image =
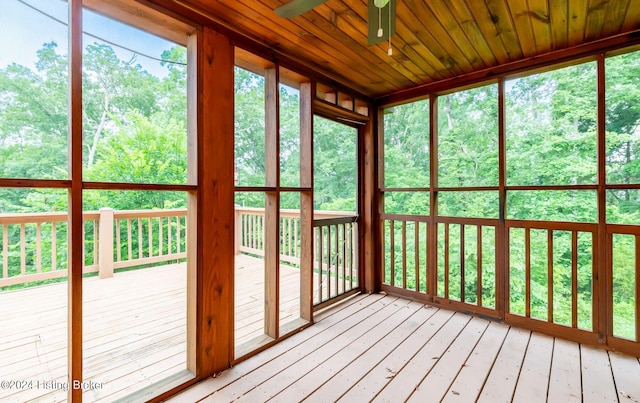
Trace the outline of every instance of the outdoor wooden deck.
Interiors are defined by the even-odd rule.
[[[84,283],[84,379],[101,383],[101,387],[85,391],[85,401],[113,401],[186,369],[186,272],[184,264],[171,264],[152,268],[117,273],[109,279],[87,278]],[[15,388],[0,388],[0,401],[24,402],[33,399],[44,401],[61,401],[66,399],[66,392],[60,388],[65,384],[67,367],[67,282],[0,293],[0,381],[31,381],[30,388],[25,383],[26,391]],[[263,288],[264,275],[262,260],[239,254],[236,258],[236,345],[262,336]],[[282,322],[289,320],[297,315],[299,289],[297,269],[281,266],[283,292],[281,310]]]
[[[477,401],[578,402],[640,402],[640,362],[636,358],[570,342],[443,309],[439,309],[389,296],[370,295],[355,297],[316,315],[317,324],[216,376],[198,384],[173,398],[175,402],[221,402],[236,401],[259,402],[329,401],[362,402],[368,401],[465,402]]]

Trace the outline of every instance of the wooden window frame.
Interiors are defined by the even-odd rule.
[[[611,238],[614,233],[629,234],[640,237],[640,227],[621,224],[607,224],[606,219],[606,191],[612,189],[640,189],[640,184],[610,184],[606,182],[606,149],[605,58],[623,53],[637,51],[637,45],[629,46],[621,50],[620,45],[614,43],[606,48],[588,49],[572,58],[561,58],[526,68],[522,67],[504,72],[489,80],[463,81],[441,83],[431,86],[434,91],[416,96],[417,91],[402,101],[394,96],[384,97],[376,112],[379,117],[377,134],[379,175],[377,174],[378,222],[390,214],[384,214],[383,197],[385,191],[399,190],[384,188],[384,148],[384,121],[382,117],[384,108],[428,98],[430,99],[430,156],[431,182],[429,188],[408,190],[429,192],[431,204],[428,219],[429,223],[438,223],[437,198],[439,191],[498,190],[499,216],[495,225],[496,237],[495,310],[485,310],[445,298],[437,297],[437,227],[433,225],[429,232],[428,289],[426,295],[383,284],[381,288],[389,293],[418,299],[425,302],[496,318],[511,324],[578,342],[607,347],[633,354],[637,351],[640,341],[626,340],[613,335],[613,322]],[[528,186],[506,185],[506,166],[505,80],[540,73],[580,64],[585,62],[595,62],[597,87],[594,95],[597,99],[597,128],[596,132],[597,178],[594,184]],[[509,279],[508,266],[509,232],[511,228],[525,228],[525,239],[531,228],[540,228],[550,232],[555,230],[572,232],[573,255],[575,260],[577,232],[591,233],[593,237],[592,302],[592,330],[582,330],[577,325],[576,296],[573,295],[571,326],[556,325],[550,313],[548,320],[530,319],[530,295],[525,301],[525,316],[509,313]],[[471,188],[439,188],[437,181],[437,104],[439,95],[447,94],[493,83],[498,83],[498,165],[499,173],[498,186]],[[508,190],[589,190],[597,192],[597,222],[581,223],[568,223],[506,219],[507,194]],[[377,236],[378,248],[376,277],[383,279],[383,233],[378,229]],[[488,219],[459,219],[473,226]],[[640,335],[640,314],[636,313],[636,333]],[[574,281],[576,276],[576,264],[574,260],[572,267]],[[454,222],[447,217],[439,217],[440,221]],[[640,273],[640,263],[636,262],[636,272]],[[553,272],[550,263],[548,277]],[[575,280],[572,293],[576,293]],[[553,301],[549,298],[549,306],[553,306]]]
[[[199,348],[205,339],[210,343],[212,331],[204,335],[202,323],[211,321],[206,317],[207,311],[197,303],[202,292],[202,284],[211,282],[211,271],[203,270],[203,246],[210,234],[202,229],[204,220],[217,221],[217,215],[208,214],[197,206],[223,202],[209,191],[201,191],[203,180],[213,176],[212,169],[203,169],[202,154],[212,144],[202,134],[202,129],[217,123],[211,120],[219,120],[223,130],[226,122],[217,114],[208,119],[202,119],[202,103],[197,94],[207,84],[211,86],[211,78],[222,81],[225,76],[221,74],[209,74],[209,80],[203,80],[203,62],[202,53],[206,41],[220,43],[220,54],[226,50],[232,61],[232,49],[229,43],[225,49],[224,40],[216,41],[215,34],[172,18],[163,13],[127,0],[94,1],[90,0],[69,0],[69,127],[70,131],[69,152],[69,165],[70,179],[66,181],[22,181],[12,184],[21,186],[58,187],[69,189],[69,254],[70,258],[68,282],[68,371],[70,384],[83,382],[83,250],[74,246],[83,244],[83,190],[134,190],[186,192],[188,205],[187,226],[187,368],[183,372],[176,374],[168,384],[153,385],[136,392],[132,396],[148,397],[180,384],[186,385],[216,372],[206,366],[206,348]],[[147,31],[187,47],[188,51],[188,120],[187,137],[188,171],[187,184],[180,185],[94,182],[83,181],[82,156],[83,148],[82,123],[82,93],[83,11],[85,7],[136,27],[143,26]],[[82,389],[68,388],[69,401],[82,401]],[[228,357],[220,359],[220,353],[211,362],[216,369],[229,363]],[[217,73],[225,67],[224,63],[217,63],[212,69]],[[217,141],[213,153],[222,151]],[[226,158],[213,159],[222,165]],[[215,86],[216,91],[221,91],[221,87]]]

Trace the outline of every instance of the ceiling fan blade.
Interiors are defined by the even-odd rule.
[[[376,0],[368,0],[368,39],[369,45],[373,45],[388,40],[390,36],[394,35],[396,30],[396,0],[389,0],[387,5],[382,8],[378,8],[375,3]],[[382,36],[378,37],[379,28],[382,28]]]
[[[292,0],[287,3],[275,8],[275,12],[279,17],[288,18],[292,18],[297,16],[314,8],[315,7],[324,3],[329,0]]]

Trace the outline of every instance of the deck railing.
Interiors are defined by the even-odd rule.
[[[314,279],[315,285],[314,304],[319,305],[358,289],[357,238],[357,215],[349,212],[323,211],[314,211]],[[236,207],[236,228],[243,231],[236,230],[236,253],[244,252],[260,256],[264,256],[264,209]],[[280,210],[280,261],[295,265],[300,264],[300,215],[299,210]]]
[[[99,211],[84,212],[83,216],[84,242],[82,246],[84,259],[83,270],[86,273],[98,272],[101,278],[113,276],[114,269],[119,269],[163,262],[177,261],[186,257],[186,209],[162,210],[138,210],[116,211],[106,208]],[[67,212],[51,213],[0,214],[0,225],[2,229],[2,275],[0,279],[0,287],[50,280],[67,276]]]
[[[588,343],[605,343],[613,348],[625,351],[637,350],[640,343],[640,227],[628,225],[606,225],[606,240],[601,239],[597,223],[586,223],[515,220],[481,219],[453,217],[437,217],[383,214],[381,221],[382,266],[381,271],[383,290],[409,297],[436,302],[458,309],[504,320],[509,323]],[[596,264],[605,260],[598,256],[604,243],[608,256],[605,269]]]
[[[84,213],[83,272],[88,273],[98,273],[101,278],[113,277],[114,270],[180,260],[186,258],[186,209],[158,210],[132,210],[118,211],[108,208]],[[0,287],[50,280],[67,276],[67,212],[62,212],[46,213],[4,214],[0,215],[2,253],[2,268],[0,280]],[[318,304],[358,288],[356,214],[342,212],[315,211],[314,216],[314,234],[316,252],[314,262],[315,281],[318,285],[314,300]],[[236,253],[247,253],[262,256],[264,252],[264,209],[236,207]],[[280,210],[280,260],[287,264],[296,265],[300,264],[300,243],[301,237],[300,216],[298,210]]]

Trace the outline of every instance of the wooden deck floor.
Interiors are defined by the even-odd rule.
[[[84,379],[102,383],[101,387],[85,391],[85,401],[113,401],[186,369],[186,272],[184,263],[118,273],[111,279],[87,278],[84,283]],[[32,383],[21,385],[27,389],[19,390],[17,386],[0,388],[0,401],[24,402],[33,399],[41,401],[64,401],[67,393],[61,389],[66,383],[67,361],[67,282],[38,287],[0,293],[0,381],[24,380]],[[241,255],[236,257],[236,343],[240,344],[262,335],[263,285],[264,278],[262,260]],[[282,265],[282,295],[281,316],[285,322],[298,315],[298,271]]]
[[[355,297],[318,315],[316,324],[213,378],[203,381],[175,397],[170,401],[185,402],[269,401],[278,402],[364,402],[368,401],[411,402],[502,402],[506,401],[529,402],[640,402],[640,361],[636,358],[577,344],[493,322],[388,296],[370,295]]]

